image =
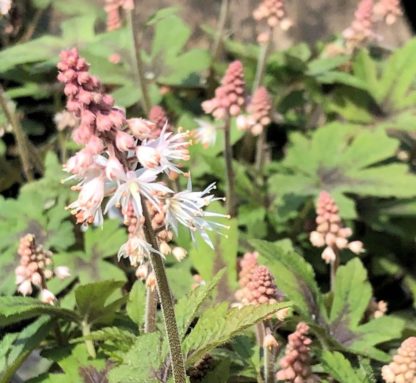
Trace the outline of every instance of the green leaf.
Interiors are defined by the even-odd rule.
[[[287,251],[278,244],[259,240],[249,241],[255,249],[260,253],[262,261],[270,270],[275,277],[277,286],[293,303],[295,307],[304,317],[317,323],[324,324],[326,321],[323,306],[322,298],[317,285],[312,267],[303,258],[293,251]]]
[[[127,296],[121,299],[113,300],[109,303],[108,302],[109,298],[123,286],[125,282],[110,280],[108,281],[102,281],[78,286],[75,290],[75,297],[78,311],[80,316],[89,323],[100,322],[108,322],[114,317],[115,311],[126,301]]]
[[[51,318],[41,317],[34,322],[23,329],[20,333],[15,335],[7,334],[0,343],[0,383],[8,383],[12,378],[14,374],[34,349],[38,347],[41,342],[46,338],[52,326]]]
[[[229,294],[231,289],[236,287],[236,283],[237,277],[235,265],[237,260],[238,240],[238,234],[237,221],[234,219],[216,219],[216,222],[230,226],[228,230],[224,230],[224,236],[217,233],[210,233],[210,237],[214,245],[214,249],[208,246],[202,238],[198,237],[194,245],[189,254],[192,263],[204,280],[211,280],[216,273],[224,267],[227,266],[226,278],[220,283],[221,289],[221,294],[225,295]],[[223,208],[218,204],[210,206],[210,210],[224,213]]]
[[[135,343],[131,348],[124,356],[121,365],[111,370],[109,374],[109,383],[154,383],[159,381],[156,377],[163,362],[163,359],[166,355],[162,350],[161,338],[159,333],[155,332],[156,333],[146,334],[138,337]]]
[[[223,303],[206,310],[200,317],[197,323],[190,334],[185,339],[183,343],[183,352],[186,358],[186,364],[188,367],[199,361],[204,355],[213,349],[227,342],[232,338],[257,322],[266,318],[280,309],[289,307],[290,303],[282,303],[269,305],[251,306],[246,306],[240,309],[236,308],[228,309],[227,304]]]
[[[43,315],[48,315],[74,321],[78,321],[79,319],[78,315],[72,311],[43,303],[36,299],[28,297],[13,297],[10,296],[6,297],[0,297],[0,327],[4,326],[24,320]]]
[[[129,317],[140,327],[144,321],[145,308],[146,304],[146,289],[142,282],[136,281],[133,286],[129,294],[128,299],[126,306],[126,310]]]
[[[341,353],[337,352],[324,351],[321,356],[321,360],[324,370],[339,383],[349,383],[353,382],[358,383],[372,383],[372,381],[369,377],[365,375],[363,376],[361,372],[357,371],[353,368],[351,364]]]
[[[337,322],[337,326],[341,325],[351,328],[356,327],[362,319],[372,297],[372,290],[367,278],[367,272],[359,259],[356,258],[348,262],[345,266],[339,267],[336,275],[334,296],[329,319],[331,323]]]
[[[185,334],[202,305],[206,302],[213,293],[215,289],[218,285],[226,270],[223,269],[217,273],[211,281],[204,285],[192,290],[188,295],[180,299],[175,308],[176,314],[179,333],[183,336]]]

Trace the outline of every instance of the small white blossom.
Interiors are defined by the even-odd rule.
[[[217,127],[213,124],[209,122],[199,119],[194,120],[198,123],[198,127],[196,130],[196,140],[201,143],[204,147],[209,147],[214,145],[216,141],[217,131]]]

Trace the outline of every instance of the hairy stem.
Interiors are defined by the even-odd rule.
[[[141,54],[141,33],[140,26],[138,22],[139,18],[139,0],[134,0],[134,9],[129,12],[130,20],[130,27],[132,35],[133,49],[133,57],[135,65],[136,71],[135,75],[142,94],[141,100],[141,104],[143,111],[147,116],[151,108],[151,101],[144,72],[144,67]]]
[[[335,288],[335,282],[337,270],[340,264],[340,257],[339,252],[337,249],[333,248],[335,255],[335,260],[332,262],[330,262],[330,284],[331,292],[334,292]]]
[[[274,354],[273,349],[268,347],[264,347],[263,349],[264,355],[263,353],[264,363],[264,377],[265,383],[275,383],[274,359]]]
[[[155,290],[149,287],[147,287],[146,299],[145,318],[144,333],[148,333],[156,331],[156,325],[157,303],[157,295]]]
[[[158,253],[150,253],[150,261],[156,278],[159,297],[161,304],[162,313],[168,340],[170,354],[172,367],[173,379],[175,383],[186,383],[186,372],[181,347],[180,339],[175,316],[174,305],[165,270],[162,258]],[[151,219],[144,201],[142,202],[143,212],[145,219],[144,230],[146,239],[152,246],[155,250],[159,249],[157,240],[151,224]]]
[[[96,352],[94,344],[92,340],[90,339],[86,339],[84,340],[87,350],[87,351],[90,356],[95,359],[96,357]],[[84,319],[81,323],[81,327],[83,336],[86,337],[90,335],[91,333],[90,328],[90,324],[85,320]]]
[[[10,110],[8,106],[3,88],[0,85],[0,105],[7,119],[13,130],[14,135],[16,140],[17,147],[19,155],[22,165],[23,171],[27,180],[31,181],[34,179],[33,174],[33,168],[31,160],[30,162],[30,157],[27,139],[19,120],[15,113]]]
[[[230,8],[230,0],[222,0],[221,5],[218,25],[217,27],[217,31],[214,42],[212,51],[213,53],[213,62],[216,62],[220,55],[223,41],[223,37],[225,29],[225,26],[227,21]]]
[[[233,155],[230,135],[231,131],[230,119],[228,115],[225,120],[224,133],[224,151],[226,170],[226,177],[227,189],[226,198],[228,214],[233,218],[236,214],[236,210],[235,187],[235,178],[232,161],[233,161]]]
[[[271,45],[272,41],[273,32],[273,28],[270,27],[268,30],[268,35],[267,42],[261,45],[261,47],[257,64],[255,79],[253,85],[252,91],[254,91],[261,86],[264,76],[266,68],[267,60]],[[264,163],[265,148],[266,140],[266,129],[263,129],[258,138],[256,147],[255,166],[256,170],[261,174]]]

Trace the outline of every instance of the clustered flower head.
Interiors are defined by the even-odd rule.
[[[70,276],[69,270],[66,266],[61,266],[53,268],[52,253],[44,249],[41,245],[37,245],[33,234],[27,234],[20,239],[18,250],[18,254],[20,257],[20,262],[15,271],[16,277],[16,283],[18,286],[18,292],[25,296],[32,294],[34,286],[40,291],[40,298],[42,302],[52,304],[54,303],[56,299],[52,292],[47,289],[47,281],[54,277],[58,277],[60,280]]]
[[[380,0],[374,7],[374,13],[377,19],[384,20],[387,25],[391,25],[395,23],[399,17],[403,15],[400,5],[400,0]]]
[[[388,365],[383,366],[382,371],[382,377],[386,383],[416,383],[416,337],[409,337],[403,342],[397,351],[396,355],[393,357],[393,361]]]
[[[247,107],[247,115],[240,114],[237,119],[237,126],[240,130],[249,131],[256,136],[260,134],[271,122],[271,108],[272,108],[270,96],[265,87],[259,87],[254,93],[252,97],[250,102]]]
[[[277,380],[296,383],[313,383],[318,382],[317,377],[312,374],[311,366],[310,347],[312,340],[307,335],[309,331],[308,325],[301,321],[297,326],[295,332],[289,335],[284,357],[280,360],[279,364],[281,368],[276,375]]]
[[[207,114],[212,114],[217,119],[223,119],[228,116],[238,116],[241,112],[244,106],[245,100],[245,95],[244,97],[245,90],[244,73],[242,63],[239,61],[233,61],[228,67],[219,87],[215,91],[215,97],[202,103],[202,107]]]
[[[354,15],[354,19],[351,25],[343,32],[343,36],[346,42],[347,49],[352,50],[355,48],[372,39],[376,36],[373,30],[373,16],[374,12],[373,7],[374,7],[373,0],[361,0]]]
[[[240,263],[241,270],[239,274],[239,283],[242,288],[235,293],[236,299],[243,305],[249,305],[272,304],[281,300],[282,298],[278,291],[273,277],[268,268],[257,264],[257,253],[246,253]]]
[[[326,192],[324,191],[320,193],[317,203],[316,212],[317,215],[316,220],[317,226],[316,230],[310,233],[310,241],[314,247],[325,247],[322,253],[322,257],[326,263],[334,262],[336,259],[338,251],[347,248],[356,254],[360,254],[363,250],[363,244],[359,241],[355,241],[349,242],[348,239],[352,234],[352,230],[347,227],[343,227],[338,207],[332,197]]]
[[[270,27],[273,28],[279,25],[281,29],[285,31],[289,29],[293,24],[291,20],[287,16],[285,8],[284,0],[262,0],[258,7],[257,7],[253,13],[254,19],[258,21],[265,20]]]
[[[122,9],[126,10],[130,10],[134,9],[134,4],[133,0],[105,0],[105,4],[104,9],[107,15],[107,31],[112,31],[120,28],[122,24],[121,15],[120,13]]]
[[[182,171],[183,161],[189,160],[189,132],[176,132],[168,131],[166,122],[156,138],[154,134],[155,123],[141,118],[126,119],[124,111],[114,106],[113,98],[104,92],[98,79],[88,73],[89,66],[75,48],[61,52],[61,59],[58,65],[59,73],[58,78],[64,85],[64,91],[67,97],[67,109],[80,119],[80,124],[73,132],[73,139],[84,147],[67,161],[64,169],[73,175],[68,178],[78,180],[78,184],[72,188],[79,192],[77,200],[67,207],[86,230],[89,224],[103,225],[103,213],[120,211],[128,228],[129,236],[127,242],[119,249],[119,257],[128,258],[133,266],[139,267],[144,264],[151,253],[166,254],[173,233],[177,234],[179,223],[188,228],[193,239],[198,232],[208,244],[213,246],[207,232],[219,231],[228,226],[210,220],[214,217],[227,217],[221,214],[205,211],[206,206],[218,199],[211,193],[215,188],[214,183],[201,192],[193,191],[189,174]],[[173,174],[188,176],[188,188],[176,193],[163,182],[164,176]],[[143,230],[147,214],[150,216],[150,223],[157,232],[160,246],[156,249],[147,241]],[[104,210],[102,205],[106,198],[109,198]],[[143,268],[137,271],[141,275],[145,274]]]

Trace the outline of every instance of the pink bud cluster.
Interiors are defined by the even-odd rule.
[[[260,87],[255,91],[249,104],[247,108],[248,115],[243,115],[238,116],[237,121],[237,127],[241,130],[245,131],[249,131],[256,136],[260,134],[271,122],[271,111],[272,105],[270,96],[265,87]]]
[[[403,342],[397,351],[396,355],[393,357],[393,361],[388,365],[383,366],[382,371],[382,377],[386,383],[416,383],[416,337],[409,337]]]
[[[121,9],[130,10],[134,9],[134,4],[133,0],[105,0],[105,4],[104,9],[107,15],[107,31],[112,31],[120,28],[122,24],[121,15],[120,13]]]
[[[343,32],[343,36],[346,42],[347,49],[352,50],[357,47],[365,43],[370,40],[375,38],[375,34],[373,30],[373,6],[374,8],[373,0],[361,0],[355,12],[354,19],[351,25]]]
[[[317,215],[316,220],[317,226],[316,230],[310,233],[310,241],[314,247],[325,247],[322,253],[322,257],[326,263],[330,263],[336,260],[338,252],[343,249],[349,249],[356,254],[363,252],[363,246],[362,242],[358,241],[349,242],[348,239],[352,234],[352,229],[343,226],[338,207],[335,202],[329,194],[328,192],[322,191],[319,196],[317,203],[316,212]]]
[[[245,90],[244,73],[242,63],[239,61],[233,61],[228,67],[219,87],[216,89],[214,98],[203,102],[202,107],[207,114],[212,114],[217,119],[223,119],[229,116],[236,116],[240,114],[245,104],[245,95],[244,97]]]
[[[374,299],[372,299],[367,310],[367,316],[371,319],[375,319],[379,318],[383,316],[387,313],[388,309],[388,304],[387,302],[383,300],[377,301]]]
[[[35,237],[30,233],[20,239],[18,251],[20,258],[19,266],[15,269],[16,279],[16,283],[18,286],[18,291],[23,295],[29,295],[33,293],[33,286],[40,290],[40,298],[42,302],[50,304],[54,303],[56,299],[52,292],[47,289],[47,281],[55,276],[62,279],[70,276],[69,270],[66,266],[61,266],[53,268],[52,253],[46,250],[40,245],[36,245]]]
[[[165,127],[167,131],[171,131],[174,129],[173,128],[169,123],[167,114],[164,108],[158,105],[154,105],[156,106],[152,106],[149,112],[148,116],[148,120],[154,123],[155,125],[153,126],[152,133],[152,138],[157,138],[160,134],[160,133]],[[167,125],[166,127],[164,126]]]
[[[295,332],[289,335],[284,357],[280,361],[279,363],[281,370],[277,372],[276,376],[277,380],[296,383],[315,383],[319,381],[316,376],[312,374],[311,365],[310,347],[312,340],[307,335],[309,331],[308,325],[301,321],[297,326]]]
[[[156,123],[140,118],[134,118],[127,120],[123,111],[115,107],[112,97],[103,92],[100,82],[88,72],[89,67],[85,60],[79,56],[76,48],[61,53],[61,60],[58,65],[59,72],[58,79],[65,85],[64,91],[67,96],[67,109],[80,119],[80,125],[73,132],[74,141],[85,146],[67,161],[65,169],[73,175],[68,178],[80,181],[73,189],[79,192],[77,200],[67,206],[85,228],[91,223],[103,225],[103,199],[109,197],[104,213],[111,211],[117,214],[117,209],[124,218],[129,234],[127,242],[120,247],[118,256],[128,258],[133,266],[137,267],[138,276],[145,276],[151,285],[150,272],[145,270],[148,257],[151,253],[165,254],[171,250],[168,242],[172,240],[173,233],[177,234],[179,225],[184,225],[190,232],[193,239],[198,232],[209,245],[213,246],[207,232],[214,231],[218,232],[227,226],[211,221],[212,217],[224,217],[224,215],[205,211],[210,202],[217,200],[210,192],[215,188],[214,184],[209,185],[206,189],[200,192],[192,190],[192,185],[189,177],[187,189],[176,193],[163,182],[162,175],[188,175],[180,169],[189,158],[190,133],[179,130],[175,133],[167,130],[168,125],[166,120],[162,129],[156,128]],[[156,250],[146,239],[144,229],[145,222],[156,231],[159,242]],[[150,214],[150,223],[145,221]]]
[[[285,8],[284,0],[262,0],[258,7],[257,7],[253,13],[254,20],[260,21],[264,19],[271,28],[273,28],[279,25],[281,29],[285,31],[289,29],[293,24],[291,20],[287,16]]]
[[[391,25],[395,23],[399,17],[403,15],[400,4],[400,0],[380,0],[374,7],[374,12],[376,19],[384,20],[387,25]]]
[[[277,303],[282,298],[279,293],[275,284],[274,278],[267,267],[258,265],[257,262],[257,253],[246,253],[240,263],[241,270],[239,274],[240,278],[239,283],[242,288],[235,293],[236,299],[244,305],[254,304],[252,305],[267,304]]]

